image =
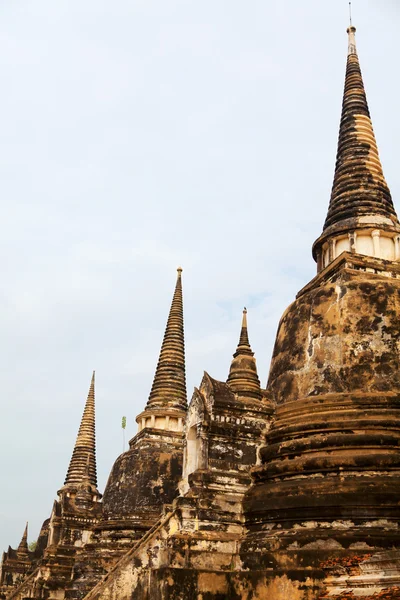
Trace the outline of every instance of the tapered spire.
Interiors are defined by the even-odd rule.
[[[97,489],[96,461],[95,448],[95,371],[93,373],[85,407],[72,456],[65,481],[65,486],[76,486],[83,483],[87,483]]]
[[[260,382],[258,377],[256,363],[249,341],[247,323],[247,308],[243,309],[242,322],[239,342],[235,353],[234,353],[227,382],[231,389],[239,395],[257,398],[261,398]]]
[[[346,250],[379,257],[379,244],[368,240],[356,244],[357,230],[379,230],[374,236],[382,235],[393,239],[400,231],[399,223],[393,204],[390,191],[384,176],[370,115],[357,52],[355,36],[356,28],[351,24],[347,30],[348,36],[348,54],[334,179],[328,211],[322,234],[313,245],[313,255],[319,264],[318,271],[336,258],[335,245],[339,240],[339,236],[349,236],[348,249],[343,241],[340,246],[342,252]],[[381,257],[392,258],[389,250],[388,255]]]
[[[397,223],[397,216],[393,206],[390,191],[385,180],[373,129],[364,86],[356,46],[355,35],[356,29],[353,25],[347,29],[349,38],[347,64],[335,173],[330,203],[324,229],[345,219],[370,214],[381,215]]]
[[[184,331],[183,312],[182,285],[182,269],[178,267],[176,285],[174,294],[163,340],[160,354],[146,410],[150,409],[169,408],[186,410],[187,404],[185,365]]]
[[[240,337],[238,347],[236,352],[234,356],[236,356],[239,351],[243,353],[247,353],[253,355],[250,345],[248,336],[247,321],[247,310],[245,306],[242,315],[242,323]]]
[[[25,529],[19,545],[17,551],[20,554],[28,554],[28,523],[26,523]]]

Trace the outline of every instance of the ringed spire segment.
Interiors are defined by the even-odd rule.
[[[384,176],[371,119],[356,46],[355,36],[356,28],[352,25],[347,29],[348,35],[348,53],[343,101],[334,179],[329,207],[324,229],[349,219],[356,218],[370,214],[382,216],[397,222],[397,218],[389,189]]]
[[[185,368],[184,322],[183,315],[182,276],[182,267],[178,267],[176,284],[162,344],[158,362],[149,398],[145,410],[167,408],[186,411],[187,407],[186,379]]]
[[[76,486],[83,483],[88,483],[92,486],[97,489],[96,456],[95,429],[95,372],[93,371],[92,377],[88,394],[76,441],[66,477],[65,482],[65,486]]]
[[[236,353],[240,351],[249,353],[253,354],[250,346],[248,334],[247,319],[247,310],[244,306],[242,317],[242,322],[240,335],[239,342]]]
[[[348,51],[344,90],[334,177],[329,206],[322,234],[315,242],[313,248],[313,256],[317,261],[319,270],[325,267],[343,251],[360,253],[395,260],[395,236],[400,233],[400,226],[394,206],[389,188],[385,179],[372,124],[356,46],[356,28],[351,24],[347,29],[348,37]],[[385,242],[387,249],[392,243],[393,251],[380,256],[377,244],[373,243],[372,235],[390,238],[390,242]],[[360,235],[364,237],[358,245],[357,239]]]

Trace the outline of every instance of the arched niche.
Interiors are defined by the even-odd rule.
[[[196,470],[199,466],[201,450],[201,439],[198,433],[198,425],[193,425],[188,431],[186,439],[186,469],[185,469],[187,477]]]
[[[208,465],[208,431],[209,415],[203,397],[196,388],[189,406],[185,426],[185,430],[183,461],[183,471],[182,480],[179,487],[182,494],[185,494],[189,488],[189,475],[200,469],[207,469]]]

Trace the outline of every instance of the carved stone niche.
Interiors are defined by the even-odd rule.
[[[184,428],[183,472],[181,481],[179,485],[180,494],[184,495],[188,491],[189,487],[188,479],[190,474],[200,469],[208,469],[208,433],[210,418],[210,414],[203,396],[199,389],[195,388],[188,410],[187,416]]]

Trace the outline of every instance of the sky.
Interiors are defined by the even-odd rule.
[[[136,433],[135,417],[144,407],[150,390],[179,265],[183,266],[183,279],[188,398],[206,370],[215,379],[225,380],[239,336],[242,307],[247,306],[250,340],[256,355],[261,382],[266,384],[273,343],[280,316],[296,294],[316,273],[310,247],[321,231],[327,209],[333,177],[347,48],[348,4],[346,0],[202,0],[198,2],[182,0],[3,0],[0,4],[0,247],[1,275],[0,300],[0,474],[0,550],[17,545],[28,520],[30,541],[35,540],[65,477],[94,368],[96,372],[97,447],[99,488],[103,492],[113,462],[123,448],[121,417],[127,416],[127,439]],[[396,0],[353,0],[353,18],[364,81],[383,166],[396,205],[400,196],[400,126],[398,73],[400,10]]]

